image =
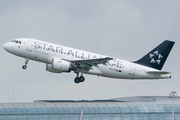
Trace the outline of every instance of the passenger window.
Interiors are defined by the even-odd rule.
[[[21,41],[19,41],[19,44],[21,44]]]

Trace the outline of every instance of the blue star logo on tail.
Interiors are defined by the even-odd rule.
[[[160,54],[159,55],[158,49],[157,51],[153,52],[155,53],[149,54],[151,61],[149,62],[154,64],[157,63],[159,65],[161,63],[161,59],[164,57]]]

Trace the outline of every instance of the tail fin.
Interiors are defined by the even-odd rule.
[[[83,120],[83,104],[81,108],[81,113],[80,120]]]
[[[151,51],[143,57],[137,61],[133,62],[139,64],[153,68],[160,70],[161,70],[171,50],[175,42],[167,40],[166,40],[163,42],[158,46]]]

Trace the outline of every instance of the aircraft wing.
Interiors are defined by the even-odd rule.
[[[69,62],[73,63],[76,67],[77,67],[86,68],[84,67],[91,68],[93,66],[99,66],[97,65],[102,64],[106,65],[107,61],[112,60],[114,59],[112,58],[107,57],[105,58],[99,58],[95,59],[81,60],[70,60]]]

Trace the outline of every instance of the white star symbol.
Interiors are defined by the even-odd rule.
[[[157,63],[159,65],[161,61],[161,59],[164,57],[160,54],[159,54],[158,50],[156,51],[152,54],[149,54],[151,60],[150,63],[154,63],[152,64]],[[158,59],[156,60],[153,58],[156,56],[158,56]]]

